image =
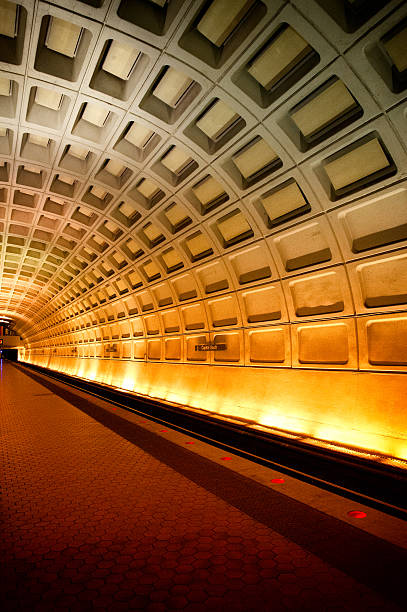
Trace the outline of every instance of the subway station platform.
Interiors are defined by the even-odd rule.
[[[183,610],[191,612],[268,610],[357,611],[374,610],[389,611],[404,610],[407,537],[405,521],[262,466],[142,416],[130,412],[2,361],[0,392],[2,521],[0,542],[3,583],[2,610],[145,610],[152,611]]]

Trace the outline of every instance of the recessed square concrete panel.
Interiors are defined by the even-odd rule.
[[[38,84],[31,87],[29,94],[25,119],[27,123],[35,124],[54,131],[58,131],[63,128],[66,123],[70,111],[72,106],[72,96],[65,90],[57,88],[52,89]]]
[[[77,114],[71,128],[72,135],[86,141],[90,141],[99,145],[104,144],[118,122],[122,111],[119,116],[119,108],[112,111],[109,105],[96,102],[88,98],[79,101],[76,106],[77,110]]]
[[[151,248],[156,246],[165,240],[165,236],[162,232],[161,228],[152,222],[148,222],[142,229],[140,234],[142,238],[147,244]]]
[[[334,313],[353,314],[348,283],[345,272],[343,267],[338,266],[320,272],[293,278],[283,282],[291,317],[299,319],[331,317]]]
[[[311,210],[310,205],[296,181],[290,180],[266,192],[259,197],[260,202],[266,215],[266,223],[269,228],[276,226],[289,220],[307,213]]]
[[[377,189],[379,184],[382,188],[403,177],[401,169],[405,166],[407,158],[404,150],[400,148],[400,143],[382,116],[360,127],[354,132],[331,145],[302,163],[301,170],[307,179],[312,182],[313,189],[320,200],[324,208],[331,208],[343,203],[352,201],[357,193],[360,198]],[[336,189],[328,176],[325,166],[332,170],[331,178],[337,181]]]
[[[219,218],[214,225],[215,232],[224,248],[228,248],[238,243],[252,238],[254,234],[253,230],[245,216],[240,209],[236,209]]]
[[[162,325],[164,329],[164,333],[168,334],[175,333],[180,333],[180,324],[179,317],[177,309],[169,309],[171,310],[166,310],[161,313]]]
[[[92,51],[101,28],[97,23],[56,7],[49,8],[45,5],[40,5],[36,18],[34,30],[34,43],[31,52],[31,75],[44,79],[44,74],[50,75],[57,84],[69,86],[78,83],[83,76],[87,66],[88,54]]]
[[[52,178],[50,187],[50,191],[64,197],[71,198],[75,198],[81,186],[80,182],[76,180],[74,176],[63,173],[57,173]]]
[[[172,202],[169,206],[164,209],[163,214],[168,224],[170,231],[174,234],[183,229],[192,223],[192,219],[190,215],[188,210],[183,205],[176,202]]]
[[[47,164],[47,166],[51,165],[55,155],[56,144],[54,140],[43,134],[29,132],[22,135],[20,146],[20,156],[26,158],[35,163]]]
[[[156,60],[156,51],[143,43],[140,43],[113,30],[105,29],[96,47],[97,61],[92,63],[87,75],[89,81],[88,92],[91,96],[96,91],[100,93],[105,100],[109,102],[113,99],[128,105],[143,81],[144,76],[152,61]]]
[[[185,96],[188,90],[193,83],[193,79],[186,75],[177,71],[173,67],[168,67],[159,80],[152,91],[152,95],[171,107],[176,108],[183,96]]]
[[[118,0],[117,14],[121,19],[130,23],[157,36],[162,36],[166,34],[175,18],[182,7],[182,0],[176,0],[169,2],[162,0]]]
[[[0,162],[0,182],[9,182],[11,177],[10,175],[11,173],[11,164],[6,161],[2,161],[4,162]]]
[[[199,182],[194,184],[191,189],[192,194],[199,206],[199,211],[202,216],[230,199],[223,185],[219,182],[212,175],[207,175],[200,180]]]
[[[139,163],[144,161],[158,145],[162,137],[155,132],[152,126],[134,121],[129,121],[113,147],[114,150],[133,161]]]
[[[268,46],[253,60],[248,68],[248,73],[268,91],[280,80],[286,76],[290,71],[310,53],[311,49],[307,41],[302,38],[292,27],[288,26],[281,29]]]
[[[346,326],[341,322],[324,325],[301,327],[298,328],[299,349],[299,362],[305,364],[318,364],[345,365],[349,359],[348,331]]]
[[[376,99],[382,108],[388,109],[398,102],[403,100],[405,96],[406,79],[405,72],[398,69],[396,62],[401,66],[397,49],[398,41],[402,42],[405,35],[406,17],[404,4],[388,16],[374,28],[359,40],[346,54],[346,59],[358,76],[367,85],[375,81],[374,93]]]
[[[405,246],[407,239],[407,210],[405,204],[407,200],[406,187],[400,184],[399,188],[390,189],[374,197],[365,198],[362,202],[347,206],[346,208],[332,215],[333,219],[337,218],[340,225],[336,229],[347,258],[353,259],[367,254],[375,253],[379,250],[389,249],[392,245]]]
[[[175,124],[182,116],[186,110],[200,93],[203,86],[190,75],[190,71],[182,72],[176,67],[169,65],[163,65],[157,77],[150,86],[139,104],[141,109],[170,125]]]
[[[179,39],[178,46],[213,68],[220,68],[244,41],[246,36],[261,20],[265,15],[267,10],[264,3],[256,0],[238,0],[232,5],[225,0],[213,0],[215,1],[201,3],[198,10]]]
[[[152,164],[151,168],[156,173],[171,186],[176,187],[187,179],[199,166],[198,162],[193,158],[193,154],[180,144],[171,144],[159,158],[154,162]]]
[[[355,297],[357,312],[365,313],[377,311],[401,310],[405,309],[407,302],[406,280],[407,276],[407,260],[406,249],[390,254],[382,254],[373,258],[363,259],[349,266],[349,274]]]
[[[269,363],[282,364],[286,361],[286,339],[283,327],[272,327],[268,329],[251,331],[249,333],[249,357],[250,363],[269,364]]]
[[[134,172],[126,166],[121,161],[114,159],[106,159],[94,177],[101,182],[106,184],[116,190],[120,191],[131,178]]]
[[[133,202],[122,200],[113,211],[109,214],[114,218],[120,223],[128,227],[132,226],[142,217],[136,206]]]
[[[243,310],[246,322],[250,325],[274,321],[281,319],[283,306],[283,296],[276,285],[244,291],[241,295],[243,303]]]
[[[123,80],[128,80],[134,69],[135,65],[139,58],[139,51],[129,45],[120,44],[115,41],[111,41],[111,43],[102,64],[102,69],[107,72]]]
[[[393,161],[385,151],[382,144],[377,137],[372,137],[365,141],[345,150],[343,154],[333,159],[328,159],[324,165],[324,169],[332,185],[331,196],[336,199],[349,190],[357,190],[361,184],[381,179],[382,176],[396,171]]]
[[[179,147],[173,146],[161,159],[161,163],[174,174],[179,174],[191,163],[192,159],[188,154]]]
[[[165,269],[167,273],[172,273],[181,269],[185,266],[181,256],[177,250],[172,247],[168,248],[161,253],[160,257],[162,264]]]
[[[351,93],[341,80],[334,77],[327,82],[302,102],[291,110],[290,115],[292,120],[300,132],[303,139],[303,149],[309,147],[327,137],[330,132],[339,130],[342,126],[350,123],[363,114],[363,110]]]
[[[218,327],[227,327],[237,325],[239,320],[238,313],[238,308],[235,296],[228,296],[207,301],[207,307],[211,326],[215,328]]]
[[[329,15],[339,26],[344,32],[351,33],[355,32],[382,8],[383,2],[377,1],[373,1],[360,6],[356,7],[354,2],[345,3],[341,1],[335,0],[327,5],[326,3],[321,0],[316,0],[316,2],[322,9],[326,11]]]
[[[386,34],[381,41],[384,48],[390,60],[392,68],[392,77],[391,87],[394,92],[398,93],[406,89],[407,85],[407,77],[406,79],[407,66],[405,54],[405,50],[407,43],[407,19],[405,19]]]
[[[29,187],[37,189],[41,189],[43,187],[46,175],[44,170],[35,166],[31,166],[27,165],[20,165],[17,170],[16,179],[16,183]]]
[[[213,358],[215,362],[238,363],[241,359],[241,345],[242,347],[241,336],[237,331],[233,333],[222,333],[213,335],[213,342],[216,344],[224,344],[226,348],[215,352]]]
[[[165,196],[165,192],[161,188],[154,180],[147,177],[141,177],[129,191],[129,196],[148,210],[154,206]]]
[[[276,248],[279,260],[283,265],[284,275],[292,273],[296,273],[300,270],[314,266],[321,266],[329,262],[333,263],[334,256],[333,249],[337,252],[331,240],[330,232],[323,219],[318,218],[317,220],[303,223],[277,235],[271,239],[271,243]]]
[[[10,78],[9,75],[0,77],[0,117],[13,119],[16,117],[17,107],[21,86],[19,82],[13,78]]]
[[[238,284],[242,286],[262,281],[278,275],[274,268],[270,254],[263,243],[259,242],[254,246],[249,247],[245,246],[240,250],[230,255],[229,260]]]
[[[96,155],[90,148],[74,143],[70,144],[66,144],[63,148],[59,162],[59,166],[71,172],[83,175],[89,174],[95,160]]]
[[[358,330],[361,341],[361,369],[366,370],[375,369],[381,371],[389,370],[398,372],[403,371],[406,367],[407,359],[405,350],[406,342],[407,319],[405,314],[400,313],[398,314],[391,314],[373,317],[363,317],[358,320]]]
[[[278,25],[268,39],[249,61],[234,77],[235,84],[239,87],[261,107],[266,108],[292,87],[295,82],[302,78],[316,66],[320,59],[319,55],[308,41],[290,24],[283,22]]]
[[[219,150],[239,132],[246,126],[246,121],[234,108],[220,98],[214,98],[204,109],[193,122],[188,125],[184,132],[187,137],[201,148],[208,154],[212,155]]]
[[[225,164],[226,168],[238,184],[241,189],[247,189],[256,183],[282,167],[283,163],[278,155],[264,139],[259,136],[248,142],[243,148],[235,152],[230,159],[231,163]]]
[[[89,186],[84,193],[81,198],[84,203],[92,206],[100,210],[105,210],[113,198],[112,194],[102,187],[96,184]]]
[[[22,64],[24,51],[24,43],[28,18],[27,8],[22,3],[20,4],[3,0],[0,6],[0,62],[7,64],[18,66]]]
[[[205,235],[198,231],[187,238],[184,243],[184,247],[191,262],[195,262],[214,254],[212,246],[208,239]]]

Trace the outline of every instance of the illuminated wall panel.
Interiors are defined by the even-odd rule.
[[[4,20],[0,53],[0,313],[11,317],[21,340],[20,359],[137,392],[274,427],[406,457],[404,403],[407,367],[405,328],[407,297],[406,85],[404,47],[407,13],[403,2],[365,3],[360,11],[347,2],[347,10],[332,11],[331,4],[310,0],[304,12],[303,2],[260,1],[120,2],[93,9],[81,1],[44,3],[20,0],[20,19]],[[222,344],[219,350],[197,351],[197,344]]]

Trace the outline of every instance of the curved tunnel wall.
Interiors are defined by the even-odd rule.
[[[16,23],[0,34],[16,43],[0,49],[2,94],[0,98],[2,265],[1,312],[18,318],[18,332],[25,338],[19,359],[152,395],[273,426],[400,456],[407,456],[405,410],[407,355],[407,294],[406,81],[404,59],[407,11],[403,2],[372,3],[359,13],[343,0],[327,4],[318,1],[190,2],[111,1],[59,3],[21,1]],[[196,344],[226,344],[225,351],[197,352]]]

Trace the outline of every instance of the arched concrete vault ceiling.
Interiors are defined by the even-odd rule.
[[[0,3],[0,222],[2,235],[0,312],[15,317],[33,352],[52,346],[57,355],[233,364],[267,367],[404,370],[407,360],[400,338],[406,338],[407,271],[406,126],[406,3],[395,1],[384,2],[245,0],[186,1],[178,0],[76,0],[53,2],[24,0]],[[207,355],[194,352],[194,345],[210,341],[227,344],[227,351]]]

